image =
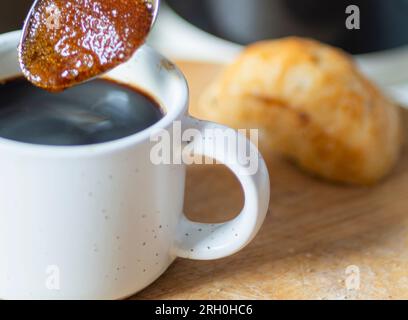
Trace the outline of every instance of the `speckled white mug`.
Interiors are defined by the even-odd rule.
[[[25,144],[0,138],[0,299],[120,299],[131,295],[149,285],[161,275],[177,257],[196,259],[215,259],[230,255],[241,249],[255,236],[265,217],[269,200],[269,178],[264,162],[260,157],[258,172],[253,175],[242,174],[246,169],[237,164],[229,166],[241,182],[245,196],[245,207],[237,217],[228,223],[211,225],[191,222],[183,214],[183,205],[186,165],[153,165],[149,157],[153,143],[149,139],[152,129],[169,128],[175,120],[180,120],[186,128],[194,127],[204,132],[205,127],[217,125],[190,119],[187,114],[188,88],[184,78],[179,70],[149,47],[144,46],[130,61],[111,72],[108,77],[137,86],[153,94],[167,111],[165,117],[151,128],[137,134],[115,141],[96,145],[59,147]],[[0,35],[0,80],[20,74],[16,50],[19,32]],[[219,160],[221,155],[203,147],[201,153]]]

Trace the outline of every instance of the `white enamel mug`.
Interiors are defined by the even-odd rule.
[[[150,138],[153,130],[171,128],[174,121],[179,120],[184,128],[196,128],[205,135],[205,129],[212,126],[226,131],[225,127],[192,119],[187,115],[188,89],[185,79],[177,67],[145,45],[130,61],[111,72],[108,77],[140,88],[152,94],[167,112],[164,118],[149,129],[128,137],[111,142],[94,145],[59,147],[26,144],[0,138],[0,299],[118,299],[130,296],[144,288],[157,279],[177,257],[202,260],[222,258],[235,253],[244,247],[256,234],[265,218],[269,201],[269,179],[267,169],[260,156],[256,174],[246,174],[247,168],[233,161],[228,165],[241,182],[245,196],[245,204],[241,213],[234,220],[221,224],[202,224],[189,221],[183,213],[183,206],[186,166],[182,164],[154,165],[149,156],[154,143]],[[17,56],[18,31],[0,36],[0,81],[20,74]],[[204,143],[194,140],[196,152],[215,159],[224,159],[221,148],[206,148]],[[254,145],[247,141],[249,148],[258,155]],[[235,159],[237,154],[228,154],[228,158]]]

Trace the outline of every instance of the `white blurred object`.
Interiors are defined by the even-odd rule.
[[[197,60],[212,62],[225,63],[231,62],[242,49],[242,46],[222,39],[205,32],[194,26],[179,16],[170,8],[166,4],[162,3],[161,11],[156,25],[149,38],[149,43],[158,50],[172,59]],[[408,107],[408,46],[400,48],[379,52],[355,56],[357,63],[365,74],[384,89],[387,94],[403,106]]]
[[[406,108],[408,108],[408,82],[406,82],[406,83],[398,85],[394,85],[389,87],[385,87],[385,89],[389,96],[392,98],[402,106]]]
[[[356,61],[362,71],[365,74],[375,82],[392,98],[398,103],[404,107],[408,107],[408,46],[399,48],[375,53],[373,53],[355,56]]]
[[[149,37],[148,43],[156,49],[167,56],[172,59],[201,60],[212,62],[218,62],[225,63],[229,62],[242,50],[242,46],[226,41],[201,30],[189,23],[174,12],[169,6],[162,2],[157,22]]]

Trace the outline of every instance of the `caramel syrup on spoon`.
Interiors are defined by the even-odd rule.
[[[108,71],[129,59],[133,54],[144,42],[151,28],[156,12],[150,1],[143,0],[40,0],[34,4],[25,25],[24,32],[19,47],[19,60],[24,76],[35,85],[49,91],[60,91],[95,77]]]

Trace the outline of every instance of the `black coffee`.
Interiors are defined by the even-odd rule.
[[[137,89],[108,80],[96,79],[59,93],[51,93],[35,87],[23,78],[11,79],[0,85],[0,137],[23,142],[35,144],[63,146],[86,145],[106,142],[122,138],[139,132],[158,122],[164,114],[158,103]]]

